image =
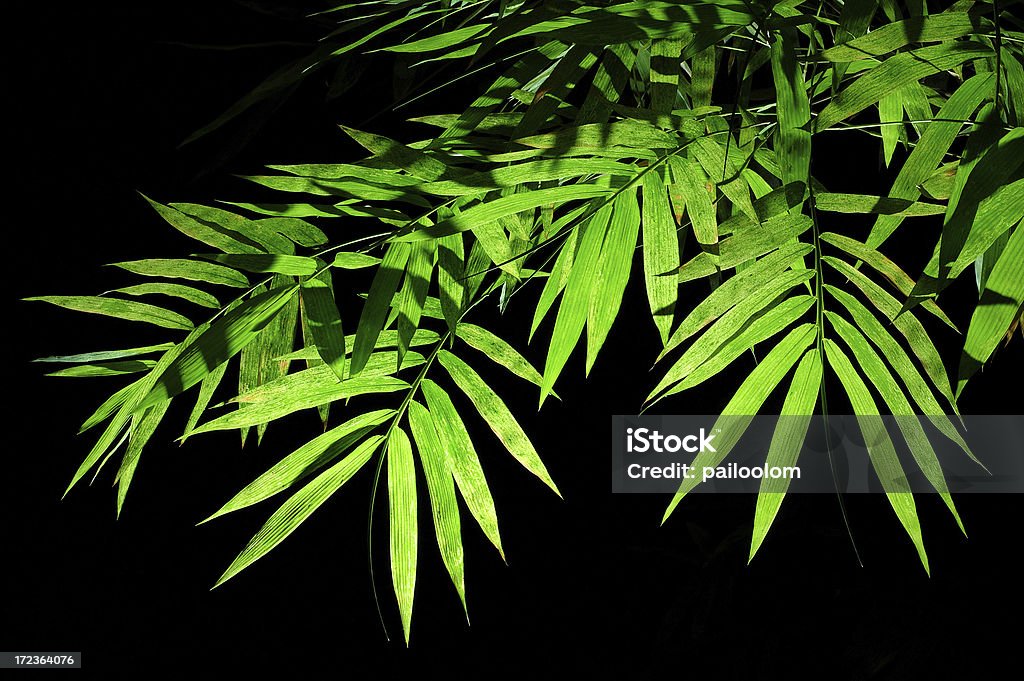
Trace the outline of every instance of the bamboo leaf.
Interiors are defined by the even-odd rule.
[[[178,278],[240,288],[247,288],[249,283],[245,276],[233,269],[212,263],[183,259],[147,259],[142,260],[113,263],[112,266],[140,275],[168,278]]]
[[[214,588],[223,584],[275,548],[346,482],[366,464],[383,440],[383,436],[375,435],[368,438],[343,459],[322,473],[289,498],[267,521],[216,582]]]
[[[680,263],[680,252],[675,223],[670,210],[666,188],[657,173],[647,173],[642,179],[643,205],[642,217],[644,278],[650,308],[663,345],[667,343],[672,324],[678,293],[678,284],[671,274],[678,270]]]
[[[991,271],[977,307],[972,315],[958,372],[957,396],[962,391],[968,379],[987,361],[1018,315],[1024,300],[1024,229],[1019,225],[1011,235],[1003,252]]]
[[[515,375],[536,385],[541,387],[543,379],[539,372],[516,350],[508,343],[491,332],[481,327],[464,322],[458,326],[459,337],[471,347],[477,350]]]
[[[162,308],[144,303],[94,296],[38,296],[22,299],[28,301],[40,301],[76,311],[112,317],[128,321],[136,321],[176,330],[189,330],[193,328],[192,322],[184,316]]]
[[[183,285],[167,283],[145,283],[111,290],[106,293],[120,293],[125,295],[138,296],[155,294],[178,298],[204,307],[216,309],[222,306],[214,296],[195,288]]]
[[[299,287],[293,285],[268,291],[245,301],[209,326],[186,347],[172,364],[164,371],[140,406],[144,408],[181,393],[194,385],[253,341],[260,332],[273,318],[275,314],[290,301]]]
[[[950,388],[948,376],[941,358],[930,337],[918,319],[909,312],[900,314],[901,306],[893,297],[859,271],[843,261],[829,256],[825,256],[821,259],[849,279],[872,304],[908,341],[912,350],[921,362],[927,376],[935,387],[947,400],[955,411],[956,403]]]
[[[989,48],[979,43],[957,41],[918,49],[894,55],[862,76],[834,97],[815,119],[815,132],[823,131],[876,103],[889,92],[917,82],[923,78],[960,65],[967,61],[986,57],[991,54]]]
[[[764,466],[766,470],[771,467],[786,467],[795,465],[806,436],[822,384],[822,365],[819,353],[813,351],[805,354],[798,365],[781,410],[779,421],[770,443]],[[774,521],[791,481],[787,477],[775,478],[765,476],[761,482],[757,498],[748,563],[752,560]]]
[[[546,359],[540,398],[540,406],[544,402],[582,333],[588,312],[592,283],[597,275],[600,259],[600,251],[611,216],[612,208],[608,203],[585,223],[579,247],[566,283],[563,298],[559,308]]]
[[[415,401],[410,401],[408,415],[410,428],[426,478],[436,536],[441,556],[468,617],[465,593],[464,558],[459,511],[453,476],[447,466],[445,451],[430,414],[425,407]]]
[[[820,239],[841,249],[845,252],[863,261],[882,276],[894,286],[905,296],[909,295],[914,286],[914,282],[903,270],[877,250],[850,238],[830,232],[820,234]],[[956,331],[956,326],[938,306],[934,301],[929,300],[924,303],[923,307]]]
[[[869,390],[848,359],[834,342],[826,338],[824,346],[828,362],[839,377],[856,415],[868,450],[869,458],[894,511],[916,548],[922,564],[930,575],[930,570],[914,499],[890,437],[879,417],[879,413]]]
[[[435,428],[445,452],[447,465],[471,513],[487,537],[496,548],[504,561],[504,552],[502,548],[494,502],[473,444],[458,413],[446,392],[431,380],[425,378],[420,385],[434,423]]]
[[[456,384],[467,396],[498,438],[513,457],[557,494],[561,495],[532,443],[503,401],[468,364],[448,351],[441,350],[437,358]]]
[[[615,200],[608,230],[601,248],[595,279],[591,281],[591,288],[587,316],[587,342],[586,373],[589,373],[618,313],[632,266],[633,252],[636,246],[641,218],[635,189],[630,189],[619,194]]]
[[[415,466],[409,437],[399,426],[390,431],[387,443],[387,469],[389,512],[389,540],[393,587],[398,602],[406,644],[408,647],[415,587],[418,543],[416,480]]]
[[[357,443],[374,428],[393,416],[396,412],[390,408],[361,414],[311,440],[283,458],[236,494],[218,510],[200,523],[205,523],[224,515],[256,504],[282,492],[331,463]]]
[[[340,381],[345,379],[345,368],[346,346],[341,317],[335,302],[333,291],[330,284],[318,278],[311,278],[302,284],[301,295],[309,331],[317,350],[318,355],[331,369]]]
[[[374,347],[386,320],[388,312],[405,268],[411,248],[406,244],[392,243],[388,247],[371,285],[367,301],[363,308],[358,324],[354,343],[349,371],[351,376],[356,376],[365,365]]]
[[[759,410],[768,396],[797,362],[815,338],[815,325],[807,324],[794,329],[770,351],[747,377],[722,411],[715,428],[725,428],[716,441],[717,451],[703,451],[696,456],[691,464],[699,469],[705,466],[717,466],[728,454],[742,436],[753,417]],[[696,477],[683,482],[666,509],[662,522],[666,521],[678,504],[699,481]]]
[[[658,356],[659,361],[686,340],[746,298],[775,279],[783,272],[791,267],[800,258],[813,250],[813,245],[798,243],[786,245],[762,258],[727,280],[708,295],[690,312],[673,333],[665,347]]]
[[[257,273],[276,273],[297,276],[306,276],[314,274],[318,270],[316,259],[289,255],[267,254],[197,254],[196,256],[234,268]]]
[[[864,374],[882,397],[893,415],[897,416],[896,423],[907,443],[912,456],[925,476],[941,497],[963,532],[964,527],[948,490],[939,461],[922,426],[909,402],[883,362],[864,337],[853,325],[834,313],[826,310],[825,315],[832,326],[850,349]]]
[[[777,100],[778,124],[778,136],[775,146],[776,156],[782,170],[782,183],[799,182],[807,184],[810,172],[811,144],[810,121],[810,105],[802,70],[796,59],[797,43],[796,29],[784,29],[775,32],[771,46],[771,62]]]

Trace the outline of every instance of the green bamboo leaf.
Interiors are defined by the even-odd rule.
[[[820,235],[820,240],[833,245],[867,264],[880,274],[905,296],[909,295],[914,286],[914,282],[903,270],[881,253],[875,249],[870,248],[865,244],[838,234],[827,232]],[[929,300],[924,303],[923,307],[956,331],[955,325],[934,301]]]
[[[635,189],[630,189],[619,194],[614,201],[613,210],[598,262],[596,276],[592,281],[587,316],[587,342],[586,371],[588,375],[619,311],[632,266],[633,254],[636,247],[641,217]]]
[[[590,199],[605,196],[610,193],[608,188],[590,185],[570,185],[515,194],[476,204],[460,213],[429,227],[422,227],[395,238],[396,242],[434,239],[472,229],[479,225],[489,223],[522,212],[532,210],[548,204]]]
[[[267,521],[216,582],[214,588],[224,583],[265,555],[279,544],[368,462],[383,440],[383,436],[375,435],[368,438],[343,459],[322,473],[289,498]]]
[[[350,367],[350,376],[356,376],[365,365],[374,347],[387,318],[388,312],[409,258],[411,249],[408,244],[392,243],[388,247],[371,285],[367,301],[363,308],[357,327],[356,337],[354,341]]]
[[[955,411],[957,407],[942,360],[934,344],[921,323],[910,311],[900,314],[901,306],[898,301],[858,270],[841,260],[826,255],[821,259],[849,279],[884,317],[907,339],[915,356],[920,360],[927,376],[939,393],[943,395]]]
[[[468,618],[468,611],[465,595],[464,558],[459,511],[453,476],[447,466],[445,451],[431,416],[425,407],[415,401],[410,401],[408,414],[409,424],[426,478],[436,536],[441,556],[458,594]]]
[[[437,255],[439,299],[445,321],[450,333],[455,334],[464,304],[465,290],[460,280],[465,276],[464,261],[464,243],[462,234],[455,234],[440,238],[437,242]]]
[[[719,374],[722,370],[748,351],[752,350],[756,345],[787,329],[808,311],[814,303],[814,297],[809,295],[802,295],[792,297],[766,308],[763,313],[753,319],[737,334],[725,343],[707,360],[702,363],[682,380],[660,396],[659,400],[691,388]]]
[[[22,299],[28,301],[40,301],[76,311],[113,317],[128,321],[136,321],[176,330],[189,330],[193,328],[192,322],[184,316],[162,308],[144,303],[94,296],[38,296]]]
[[[249,283],[245,276],[233,269],[212,263],[183,259],[147,259],[141,260],[112,263],[112,266],[143,276],[150,276],[168,278],[179,278],[239,288],[249,288]]]
[[[197,397],[186,423],[181,440],[182,445],[192,433],[211,401],[216,390],[222,381],[228,367],[228,362],[223,362],[202,379]]]
[[[153,368],[157,362],[151,360],[126,360],[115,362],[105,362],[93,364],[82,364],[45,374],[50,377],[91,377],[114,376],[143,372]]]
[[[867,387],[848,359],[834,342],[826,338],[824,344],[827,360],[840,379],[856,415],[868,450],[869,458],[895,513],[917,549],[918,555],[926,571],[930,574],[930,570],[914,499],[890,437],[881,420],[875,403]]]
[[[629,119],[610,123],[595,123],[563,128],[555,132],[516,139],[516,143],[529,147],[555,150],[588,148],[601,149],[618,146],[630,148],[653,149],[673,149],[679,146],[679,141],[671,135],[644,122]]]
[[[719,228],[714,203],[713,205],[714,191],[713,186],[698,164],[687,162],[674,156],[669,158],[668,164],[671,171],[673,182],[685,199],[686,212],[698,242],[703,248],[714,249],[719,240]],[[707,259],[714,261],[714,254],[707,254]]]
[[[666,187],[657,173],[647,173],[642,179],[643,205],[642,215],[644,278],[650,308],[663,345],[667,342],[671,328],[678,295],[678,283],[672,274],[678,270],[680,263],[680,251],[676,227],[671,213]]]
[[[929,179],[963,128],[961,121],[969,119],[991,90],[993,78],[992,73],[980,73],[966,80],[949,98],[942,106],[914,148],[901,169],[889,192],[889,198],[915,201],[921,194],[921,185]],[[866,241],[867,245],[873,248],[880,246],[901,224],[903,217],[898,215],[879,215]]]
[[[404,430],[397,426],[390,431],[387,443],[387,479],[388,483],[390,555],[393,586],[400,612],[406,644],[408,647],[415,588],[418,546],[416,472],[410,441]]]
[[[692,72],[691,83],[692,104],[695,108],[711,106],[713,87],[715,79],[716,53],[714,46],[709,46],[693,55],[691,68]]]
[[[880,132],[883,148],[883,160],[886,167],[890,166],[895,149],[902,132],[902,127],[904,104],[902,90],[897,89],[884,95],[878,100],[878,107],[880,126]]]
[[[651,47],[651,110],[660,114],[668,114],[674,109],[679,91],[680,65],[683,42],[677,39],[654,40]],[[712,49],[711,55],[713,61],[714,53]],[[712,60],[712,81],[713,79],[713,62]]]
[[[305,319],[319,356],[331,369],[340,380],[345,379],[345,368],[346,346],[341,317],[337,307],[331,285],[319,278],[305,280],[301,288],[301,295]]]
[[[783,272],[791,267],[800,258],[814,250],[811,244],[796,243],[785,245],[732,276],[707,296],[690,312],[673,333],[658,357],[659,361],[686,340],[746,298],[774,280]]]
[[[420,385],[436,430],[445,452],[447,465],[471,513],[487,537],[497,549],[504,561],[504,553],[501,542],[493,499],[473,444],[462,420],[446,392],[431,380],[425,378]]]
[[[160,204],[142,194],[143,197],[165,221],[177,230],[190,238],[227,253],[258,253],[259,249],[237,239],[229,233],[213,227],[209,224],[196,219],[178,210],[174,207]]]
[[[1010,181],[1015,179],[1015,172],[1024,162],[1024,127],[1014,129],[997,139],[991,139],[1000,133],[994,123],[989,122],[979,127],[970,137],[959,167],[953,192],[950,198],[939,243],[937,264],[934,260],[925,269],[926,277],[920,277],[908,303],[914,303],[925,297],[934,296],[948,284],[954,264],[962,262],[965,269],[975,258],[959,260],[964,248],[972,232],[980,230],[1000,232],[999,225],[1007,229],[1018,221],[1024,211],[1024,200],[1019,191],[1012,192],[999,211],[987,215],[982,223],[980,204],[986,199],[991,198]],[[996,222],[995,226],[984,224],[990,221]],[[1024,187],[1024,180],[1019,181]]]
[[[359,415],[311,440],[283,458],[241,490],[218,510],[200,523],[202,524],[229,513],[254,505],[287,489],[331,463],[361,440],[367,434],[397,413],[392,409],[382,409]]]
[[[600,251],[611,216],[613,206],[606,204],[585,223],[579,247],[566,283],[563,298],[559,308],[546,359],[540,398],[541,406],[553,387],[556,380],[582,333],[587,316],[593,281],[597,275],[600,258]]]
[[[924,475],[939,494],[950,511],[962,532],[966,533],[947,486],[939,461],[921,424],[908,400],[884,363],[864,337],[853,325],[831,311],[826,311],[825,316],[857,360],[862,372],[880,394],[892,413],[901,432],[909,447],[910,452]]]
[[[914,83],[926,77],[958,66],[969,60],[987,57],[991,54],[989,48],[979,43],[957,41],[918,49],[894,55],[866,73],[834,97],[815,119],[815,131],[823,131],[876,103],[887,93]]]
[[[950,41],[977,32],[981,26],[977,16],[963,12],[945,12],[928,16],[911,17],[905,20],[887,24],[859,37],[844,42],[817,54],[814,59],[836,62],[849,62],[880,57],[913,43],[940,42]]]
[[[682,379],[708,359],[755,315],[761,312],[777,298],[793,288],[811,280],[814,276],[814,270],[787,271],[739,302],[710,326],[667,371],[665,375],[648,396],[647,401],[651,400],[668,387]]]
[[[361,146],[372,153],[377,161],[400,168],[417,178],[428,181],[435,181],[445,174],[447,167],[444,163],[425,153],[402,144],[386,137],[360,131],[344,126],[340,126],[345,133]]]
[[[819,353],[814,351],[805,354],[798,365],[781,410],[779,420],[771,441],[764,465],[765,469],[772,467],[787,467],[795,465],[806,437],[822,384],[822,365]],[[752,560],[774,521],[790,483],[788,478],[771,478],[766,476],[761,481],[755,509],[754,524],[749,553],[748,563]]]
[[[320,354],[314,344],[275,358],[279,361],[316,361],[320,360]],[[437,344],[441,337],[437,332],[420,327],[416,332],[410,342],[410,347],[414,347]],[[397,330],[383,330],[380,335],[374,347],[374,351],[389,348],[397,348],[398,340]],[[345,335],[345,345],[349,353],[355,338],[355,334]],[[392,372],[395,367],[391,367]]]
[[[950,419],[939,404],[930,388],[907,354],[889,332],[866,307],[847,292],[827,284],[823,287],[828,293],[845,307],[858,328],[872,341],[900,377],[921,413],[928,416],[933,425],[948,438],[959,446],[971,459],[980,464]]]
[[[151,438],[169,408],[171,400],[168,399],[146,410],[144,414],[136,414],[132,417],[133,421],[125,454],[117,474],[116,481],[118,485],[116,508],[118,518],[122,510],[126,496],[141,456],[142,450]]]
[[[945,214],[946,206],[942,205],[911,201],[906,199],[897,199],[855,194],[819,193],[815,197],[815,207],[819,210],[827,212],[848,213],[864,213],[886,215],[897,215],[902,217],[927,216]]]
[[[361,253],[351,252],[340,252],[336,254],[331,266],[342,269],[360,269],[374,266],[380,263],[381,259]]]
[[[489,24],[473,24],[439,34],[386,47],[371,51],[384,51],[400,53],[421,53],[453,48],[479,35],[488,28]]]
[[[498,438],[513,457],[557,494],[561,495],[532,443],[503,401],[468,364],[448,351],[441,350],[437,358],[456,384],[467,396]]]
[[[268,225],[220,208],[188,203],[171,203],[171,207],[200,221],[232,233],[259,246],[264,252],[288,255],[294,254],[295,248],[291,241],[281,235]],[[238,252],[257,252],[256,248],[249,251]]]
[[[113,351],[100,351],[73,355],[41,357],[34,360],[34,362],[57,363],[81,363],[98,362],[121,359],[163,351],[174,347],[174,343],[165,343],[161,344]]]
[[[274,230],[299,246],[310,248],[321,246],[327,243],[328,239],[322,230],[296,215],[297,216],[277,216],[262,219],[258,221],[261,225]],[[352,211],[341,211],[346,215],[361,215],[354,206]]]
[[[192,435],[221,430],[244,428],[274,421],[294,412],[365,394],[381,394],[399,391],[410,387],[406,381],[394,377],[364,375],[339,382],[334,374],[325,365],[295,373],[265,384],[232,400],[245,407],[219,417],[200,426],[192,431]]]
[[[752,224],[749,228],[738,232],[720,242],[718,256],[707,253],[700,253],[682,266],[679,271],[679,282],[683,283],[695,279],[710,276],[721,269],[729,269],[770,252],[791,241],[809,229],[812,223],[809,217],[802,215],[782,215],[769,219],[760,225]]]
[[[299,303],[298,296],[291,296],[283,307],[274,315],[254,340],[243,348],[240,354],[238,390],[239,394],[248,393],[259,386],[273,381],[287,374],[290,362],[275,359],[293,350]],[[286,288],[293,280],[283,275],[275,275],[270,288]],[[269,422],[261,422],[257,424],[257,444],[261,443]],[[244,428],[241,432],[242,445],[245,443],[248,430]]]
[[[318,268],[316,259],[290,255],[264,254],[196,254],[196,256],[242,270],[259,273],[276,273],[295,276],[306,276],[314,274]]]
[[[776,156],[782,170],[782,183],[799,182],[807,184],[810,172],[811,143],[810,122],[810,105],[801,67],[797,61],[797,33],[795,29],[775,30],[771,45],[771,63],[777,99],[778,131],[775,146]]]
[[[468,345],[503,367],[513,374],[537,386],[541,386],[543,379],[539,372],[514,348],[505,341],[488,330],[478,326],[463,322],[458,327],[459,332],[458,336]]]
[[[104,420],[113,412],[113,417],[108,424],[74,474],[65,492],[65,496],[83,476],[99,463],[106,460],[112,452],[111,447],[117,447],[136,413],[160,403],[164,399],[158,399],[148,403],[146,398],[151,396],[152,389],[163,374],[177,359],[185,349],[190,346],[209,328],[209,324],[204,324],[191,331],[185,339],[162,354],[156,365],[146,374],[138,380],[111,396],[83,426],[83,430]]]
[[[967,381],[990,357],[1017,317],[1024,301],[1024,229],[1019,224],[1011,235],[1002,254],[991,271],[977,307],[972,315],[958,371],[957,396],[961,393]]]
[[[585,226],[578,229],[572,229],[567,235],[560,249],[539,297],[531,325],[529,337],[531,341],[536,330],[558,296],[564,289],[569,279],[575,260],[575,255],[578,244],[580,231],[585,230]]]
[[[959,253],[953,261],[948,263],[947,275],[949,279],[956,278],[981,257],[998,241],[1007,236],[1010,229],[1024,217],[1024,178],[1001,187],[991,196],[981,202]],[[937,247],[924,270],[925,276],[935,278],[939,275],[940,269],[941,247]]]
[[[120,293],[126,295],[136,296],[156,294],[182,299],[197,305],[209,308],[216,309],[222,305],[214,296],[195,288],[179,284],[163,283],[145,283],[137,285],[114,289],[105,293]]]
[[[750,422],[768,397],[800,358],[816,336],[814,324],[807,324],[794,329],[769,352],[747,377],[722,411],[715,427],[724,429],[716,438],[716,451],[703,451],[694,458],[692,465],[700,469],[705,466],[717,466],[728,454],[742,436]],[[678,504],[700,480],[693,478],[684,481],[669,504],[663,516],[662,523],[666,521]]]
[[[180,394],[200,381],[217,367],[226,362],[253,341],[260,332],[293,297],[299,287],[291,285],[282,288],[274,289],[248,299],[230,311],[199,334],[157,380],[150,393],[141,403],[142,408],[154,405],[166,398]]]
[[[114,392],[84,421],[79,430],[80,434],[103,422],[117,411],[140,390],[147,377],[144,376]]]
[[[412,338],[419,325],[427,295],[435,260],[435,242],[420,242],[412,245],[406,266],[403,285],[398,294],[398,362],[400,366],[403,358],[408,349]]]

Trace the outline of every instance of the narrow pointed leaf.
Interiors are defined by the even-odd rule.
[[[320,474],[292,496],[273,514],[226,570],[214,586],[220,586],[269,552],[279,544],[368,462],[383,440],[383,436],[375,435],[370,437],[354,449],[349,455]]]
[[[410,441],[404,430],[398,426],[391,430],[387,443],[387,470],[389,513],[389,539],[392,580],[402,622],[406,646],[409,642],[416,577],[418,542],[416,481],[416,471]]]

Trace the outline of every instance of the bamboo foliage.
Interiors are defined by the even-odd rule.
[[[569,358],[582,342],[589,373],[618,317],[629,278],[642,280],[650,311],[649,333],[661,340],[656,377],[644,408],[670,404],[672,395],[697,388],[756,350],[758,359],[720,413],[752,418],[774,392],[784,395],[783,413],[800,417],[775,434],[768,455],[773,462],[794,462],[812,416],[825,412],[825,380],[836,380],[866,430],[877,413],[924,414],[971,457],[956,428],[957,398],[1006,337],[1023,325],[1024,30],[1005,4],[964,0],[936,10],[929,3],[765,1],[516,2],[485,0],[379,0],[338,6],[315,17],[334,28],[312,55],[277,72],[198,134],[206,134],[317,70],[343,68],[351,56],[377,50],[402,55],[417,68],[481,69],[488,83],[458,110],[413,119],[421,138],[405,143],[375,131],[339,130],[366,151],[363,159],[271,167],[248,180],[280,196],[274,203],[163,204],[147,199],[166,222],[213,254],[114,263],[141,281],[101,295],[47,295],[32,300],[167,329],[166,344],[44,359],[69,365],[54,375],[127,377],[82,427],[101,432],[70,486],[119,456],[119,510],[148,441],[174,399],[195,400],[185,437],[220,429],[259,430],[299,410],[317,409],[324,421],[342,410],[344,422],[291,453],[223,506],[211,519],[279,495],[287,497],[220,579],[220,584],[265,555],[362,468],[385,470],[393,583],[405,639],[409,640],[418,561],[434,559],[423,546],[436,545],[461,601],[466,604],[462,534],[478,527],[504,557],[496,506],[478,449],[498,444],[557,495],[538,444],[476,368],[487,360],[536,387],[541,406],[554,392]],[[878,146],[897,177],[885,196],[849,195],[814,178],[815,142],[824,135],[855,135]],[[978,289],[954,386],[929,329],[954,323],[940,306],[940,293],[973,265]],[[546,345],[544,366],[536,369],[513,345],[471,320],[486,299],[535,307],[530,335]],[[917,230],[934,256],[914,278],[882,250],[899,229]],[[757,501],[750,550],[752,560],[774,520],[787,489],[766,480]],[[926,439],[912,429],[902,433],[924,474],[961,522]],[[887,490],[889,501],[927,571],[928,560],[912,494]],[[904,477],[889,437],[867,437],[872,462],[886,481]],[[217,409],[209,405],[229,365],[239,367],[239,389]],[[832,214],[855,215],[865,229],[841,235],[830,225]],[[469,421],[488,426],[496,441],[473,441]],[[394,403],[385,410],[360,407],[366,394]],[[666,520],[691,489],[687,481],[668,505]],[[711,457],[721,461],[735,442],[724,442]],[[417,504],[417,476],[430,494]]]

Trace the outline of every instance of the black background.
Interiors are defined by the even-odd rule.
[[[285,60],[303,55],[301,46],[214,52],[175,44],[234,44],[315,39],[322,33],[305,23],[237,3],[155,2],[139,8],[41,8],[8,22],[7,129],[5,224],[9,307],[4,453],[3,589],[0,604],[0,650],[82,650],[85,668],[95,672],[289,667],[360,676],[447,669],[459,675],[576,671],[705,673],[715,678],[779,677],[812,672],[827,678],[908,678],[957,675],[1015,658],[1020,637],[1019,496],[963,496],[957,502],[971,538],[963,538],[936,496],[918,500],[932,567],[929,579],[883,497],[847,498],[850,522],[865,567],[858,567],[834,497],[790,497],[754,563],[745,565],[755,500],[742,496],[689,498],[663,528],[658,526],[666,498],[609,494],[609,414],[636,412],[653,378],[647,371],[658,345],[637,281],[589,380],[583,381],[583,357],[574,355],[558,388],[564,402],[551,401],[536,415],[536,394],[473,359],[521,418],[566,497],[561,502],[503,453],[485,431],[473,431],[494,493],[509,563],[506,567],[468,518],[464,521],[470,627],[437,555],[428,518],[421,516],[420,568],[410,650],[401,644],[386,555],[386,516],[374,525],[376,580],[390,644],[377,617],[366,556],[371,474],[361,473],[267,558],[213,593],[208,588],[270,512],[265,504],[200,527],[193,526],[279,457],[317,432],[316,416],[301,414],[271,428],[261,447],[239,448],[236,434],[214,434],[173,445],[190,405],[174,407],[144,455],[121,518],[115,521],[111,472],[59,499],[94,435],[75,436],[76,425],[114,388],[113,382],[44,378],[32,357],[143,344],[153,337],[144,329],[16,300],[28,295],[97,293],[128,280],[101,264],[127,259],[178,256],[195,247],[158,220],[136,191],[163,201],[246,200],[254,190],[231,174],[255,173],[263,163],[353,160],[359,156],[337,131],[336,122],[403,137],[402,116],[388,111],[390,62],[374,57],[357,89],[332,103],[324,100],[327,74],[315,76],[267,118],[267,125],[244,140],[252,115],[196,145],[176,146]],[[816,139],[816,173],[831,189],[878,193],[886,179],[874,147],[836,134]],[[1022,346],[1019,339],[971,384],[960,405],[965,413],[1019,413]],[[707,413],[721,408],[749,362],[664,407],[678,413]],[[527,292],[502,319],[490,308],[475,318],[526,349]],[[888,251],[911,271],[922,264],[921,233],[907,226]],[[472,94],[472,82],[409,108],[408,114],[460,110]],[[950,363],[959,350],[956,335],[932,326]],[[975,293],[966,277],[948,293],[949,310]],[[526,353],[540,363],[550,320]],[[837,225],[863,238],[863,221]]]

